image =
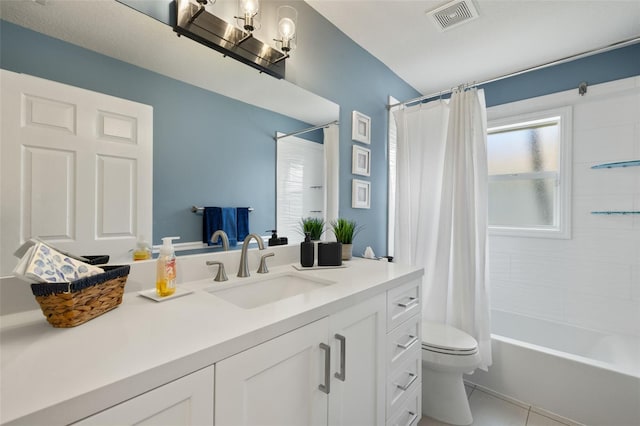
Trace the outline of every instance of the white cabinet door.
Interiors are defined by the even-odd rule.
[[[38,237],[64,250],[80,255],[109,254],[116,261],[135,245],[138,234],[152,239],[152,107],[99,93],[23,74],[0,70],[1,99],[2,114],[0,164],[1,203],[0,214],[0,275],[10,274],[18,260],[11,255],[23,242],[33,237]]]
[[[329,395],[329,425],[355,426],[360,425],[364,426],[383,425],[385,421],[385,402],[386,356],[385,352],[386,324],[386,296],[382,294],[371,299],[345,310],[330,317],[330,340],[332,348],[332,356],[331,391]]]
[[[80,426],[144,425],[148,426],[157,425],[185,426],[190,425],[213,425],[214,367],[208,367],[155,389],[94,415],[74,424]]]
[[[216,426],[242,425],[249,426],[318,426],[327,424],[327,394],[319,389],[319,385],[325,384],[325,351],[319,345],[327,342],[328,320],[325,318],[278,337],[221,361],[216,364],[216,377],[215,422]]]

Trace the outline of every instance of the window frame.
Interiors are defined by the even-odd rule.
[[[542,177],[557,176],[557,189],[554,207],[554,214],[555,222],[553,226],[547,227],[503,226],[489,225],[489,236],[529,237],[567,239],[571,239],[571,211],[572,201],[571,197],[572,157],[572,106],[545,109],[514,115],[504,115],[500,117],[492,117],[489,113],[489,119],[487,125],[487,145],[489,133],[498,130],[504,131],[528,128],[533,125],[548,122],[558,122],[560,127],[560,138],[558,150],[558,172],[544,172],[524,173],[512,176],[533,178]],[[502,175],[494,175],[498,178],[493,180],[510,179]],[[489,174],[488,181],[492,180]]]

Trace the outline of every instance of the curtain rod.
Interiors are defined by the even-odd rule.
[[[327,127],[333,124],[339,124],[339,120],[335,120],[325,124],[312,127],[298,131],[279,136],[274,136],[274,140],[276,141],[282,138],[299,135],[302,134],[312,131]]]
[[[507,78],[514,77],[529,72],[534,71],[589,56],[640,42],[640,36],[617,42],[603,47],[602,47],[576,54],[528,68],[477,83],[474,82],[471,86],[480,86]],[[452,89],[445,90],[422,96],[387,106],[387,110],[399,106],[403,106],[450,93],[453,91],[453,87]]]

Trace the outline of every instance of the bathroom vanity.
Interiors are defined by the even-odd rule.
[[[327,425],[416,425],[420,417],[421,357],[420,347],[421,269],[379,261],[353,258],[345,268],[298,271],[291,264],[271,265],[269,274],[255,274],[256,255],[250,251],[251,278],[237,278],[232,272],[237,263],[228,264],[229,282],[215,284],[209,276],[181,283],[180,287],[194,292],[167,301],[153,302],[129,290],[119,308],[76,328],[54,329],[36,310],[3,318],[1,332],[2,424],[101,424],[246,425],[264,424]],[[243,307],[241,302],[220,294],[242,288],[259,291],[260,284],[275,289],[287,280],[295,284],[308,281],[323,284],[293,296],[260,300],[257,306]],[[180,257],[179,269],[210,261],[215,255]],[[299,247],[282,247],[275,257],[285,259]],[[134,280],[144,280],[144,273],[132,273]]]

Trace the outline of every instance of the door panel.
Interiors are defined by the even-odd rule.
[[[114,425],[129,426],[167,426],[196,426],[213,425],[214,375],[214,367],[208,367],[152,390],[73,424],[75,426],[110,426]]]
[[[384,350],[386,339],[386,296],[382,294],[371,299],[331,316],[330,335],[334,339],[332,345],[333,367],[331,375],[331,392],[329,396],[329,425],[357,426],[383,425],[385,421],[385,371],[386,359]],[[345,368],[341,368],[341,355],[344,350]],[[336,377],[342,373],[344,369],[344,379]]]
[[[327,341],[328,319],[322,319],[216,363],[216,385],[215,422],[216,426],[251,426],[255,425],[268,426],[318,426],[327,424],[327,395],[319,390],[318,386],[324,383],[324,352],[320,349],[319,344]]]
[[[145,105],[27,75],[0,70],[2,118],[0,163],[1,206],[0,213],[1,240],[0,275],[10,274],[18,259],[12,256],[13,251],[28,239],[38,237],[64,250],[81,255],[109,254],[114,261],[128,260],[127,253],[135,244],[139,234],[152,239],[152,107]]]

